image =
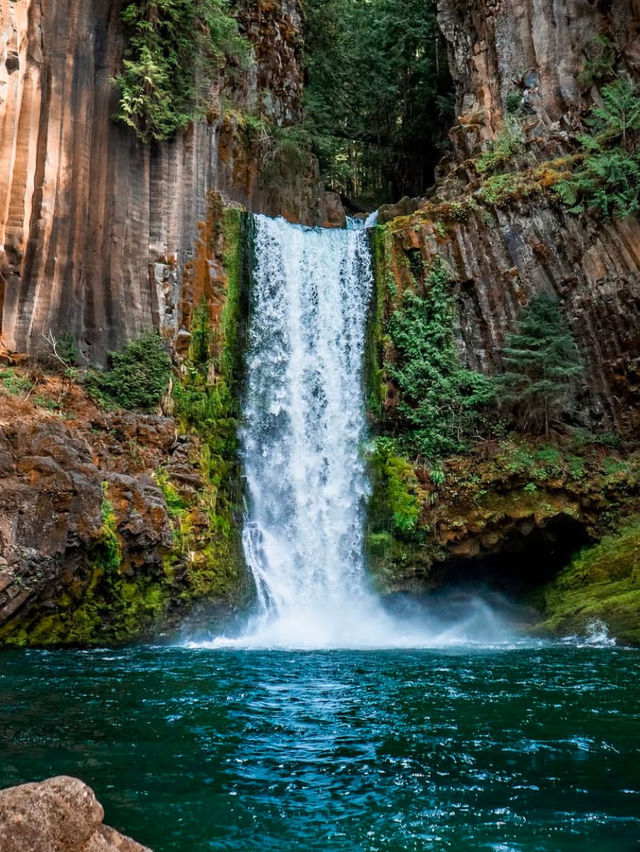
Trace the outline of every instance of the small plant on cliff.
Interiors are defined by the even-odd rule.
[[[572,408],[577,381],[582,372],[575,342],[556,301],[543,294],[532,298],[522,312],[515,332],[509,335],[502,354],[505,372],[494,379],[498,398],[521,429],[548,434],[551,425],[560,421]]]
[[[508,113],[500,131],[492,141],[488,143],[487,147],[475,162],[476,171],[481,174],[494,172],[507,166],[512,159],[522,153],[524,149],[524,136],[521,123],[518,116]]]
[[[640,212],[640,89],[626,78],[620,78],[601,89],[602,103],[593,108],[588,123],[591,132],[578,137],[584,153],[581,165],[556,186],[556,190],[562,201],[569,206],[570,212],[578,214],[590,210],[600,212],[605,218],[634,216]]]
[[[120,565],[122,554],[120,542],[117,530],[117,519],[111,502],[109,498],[109,484],[105,480],[102,485],[103,498],[101,508],[101,516],[102,522],[99,539],[99,549],[98,562],[104,569],[117,569]]]
[[[149,332],[138,339],[127,343],[122,352],[109,352],[111,369],[103,373],[93,373],[87,381],[87,388],[91,396],[104,407],[134,409],[145,411],[153,410],[159,403],[168,386],[171,369],[171,362],[165,346],[157,333]]]
[[[207,85],[224,67],[225,63],[241,63],[248,55],[248,43],[240,36],[235,18],[230,14],[227,0],[139,0],[127,4],[121,16],[129,37],[129,44],[122,71],[113,81],[120,92],[119,108],[115,118],[133,128],[143,142],[168,139],[191,122],[200,108]]]
[[[398,390],[397,412],[403,422],[404,430],[403,440],[408,449],[431,459],[466,449],[469,441],[480,429],[483,411],[492,400],[494,393],[491,381],[487,377],[460,365],[454,338],[455,303],[447,270],[443,262],[436,262],[427,279],[424,296],[410,291],[405,292],[400,309],[394,312],[389,323],[389,334],[395,350],[396,359],[386,364],[387,371]]]

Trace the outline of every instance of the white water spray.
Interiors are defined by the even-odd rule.
[[[260,610],[254,630],[268,642],[319,645],[362,640],[362,618],[376,603],[366,584],[363,551],[363,523],[369,488],[361,447],[366,434],[362,394],[362,370],[365,326],[372,290],[372,275],[367,235],[363,229],[310,229],[257,215],[246,398],[242,442],[249,506],[243,537],[246,558],[255,580]]]
[[[257,612],[240,640],[217,639],[216,645],[230,644],[256,647],[323,648],[412,647],[468,643],[482,621],[483,642],[500,642],[507,638],[502,626],[480,602],[471,606],[464,625],[417,624],[388,616],[369,586],[364,563],[364,526],[369,487],[362,449],[366,434],[362,379],[366,322],[372,295],[373,281],[368,237],[362,223],[351,220],[346,230],[308,228],[256,215],[247,381],[241,438],[248,507],[243,534],[244,553],[257,587]]]

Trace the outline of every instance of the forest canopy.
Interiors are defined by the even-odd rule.
[[[305,0],[306,122],[326,183],[349,198],[368,206],[407,195],[420,195],[433,181],[434,167],[446,147],[447,131],[453,116],[453,87],[449,72],[444,41],[438,31],[435,0]]]

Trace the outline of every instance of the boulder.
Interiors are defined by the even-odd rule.
[[[104,811],[91,789],[79,779],[63,776],[59,776],[40,782],[25,784],[0,791],[0,849],[12,852],[151,852],[148,848],[102,824]]]

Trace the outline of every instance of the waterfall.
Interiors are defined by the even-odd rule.
[[[511,638],[482,601],[472,601],[464,617],[453,624],[435,615],[394,617],[387,613],[368,583],[364,555],[366,505],[370,490],[363,448],[367,438],[363,378],[366,322],[374,286],[368,237],[362,222],[350,221],[346,230],[310,228],[256,215],[254,256],[242,428],[240,432],[242,461],[246,480],[246,509],[243,531],[244,554],[256,586],[256,611],[239,638],[217,637],[214,646],[313,648],[421,647],[465,644],[479,637],[483,643]]]
[[[367,235],[363,228],[317,229],[288,224],[285,220],[255,216],[255,253],[244,421],[241,437],[249,503],[243,538],[246,559],[255,579],[259,606],[258,623],[263,628],[299,642],[312,632],[315,641],[329,641],[336,630],[345,635],[345,619],[353,621],[353,611],[375,604],[366,584],[363,550],[365,508],[369,489],[362,449],[366,433],[362,380],[365,326],[372,290],[372,271]]]

